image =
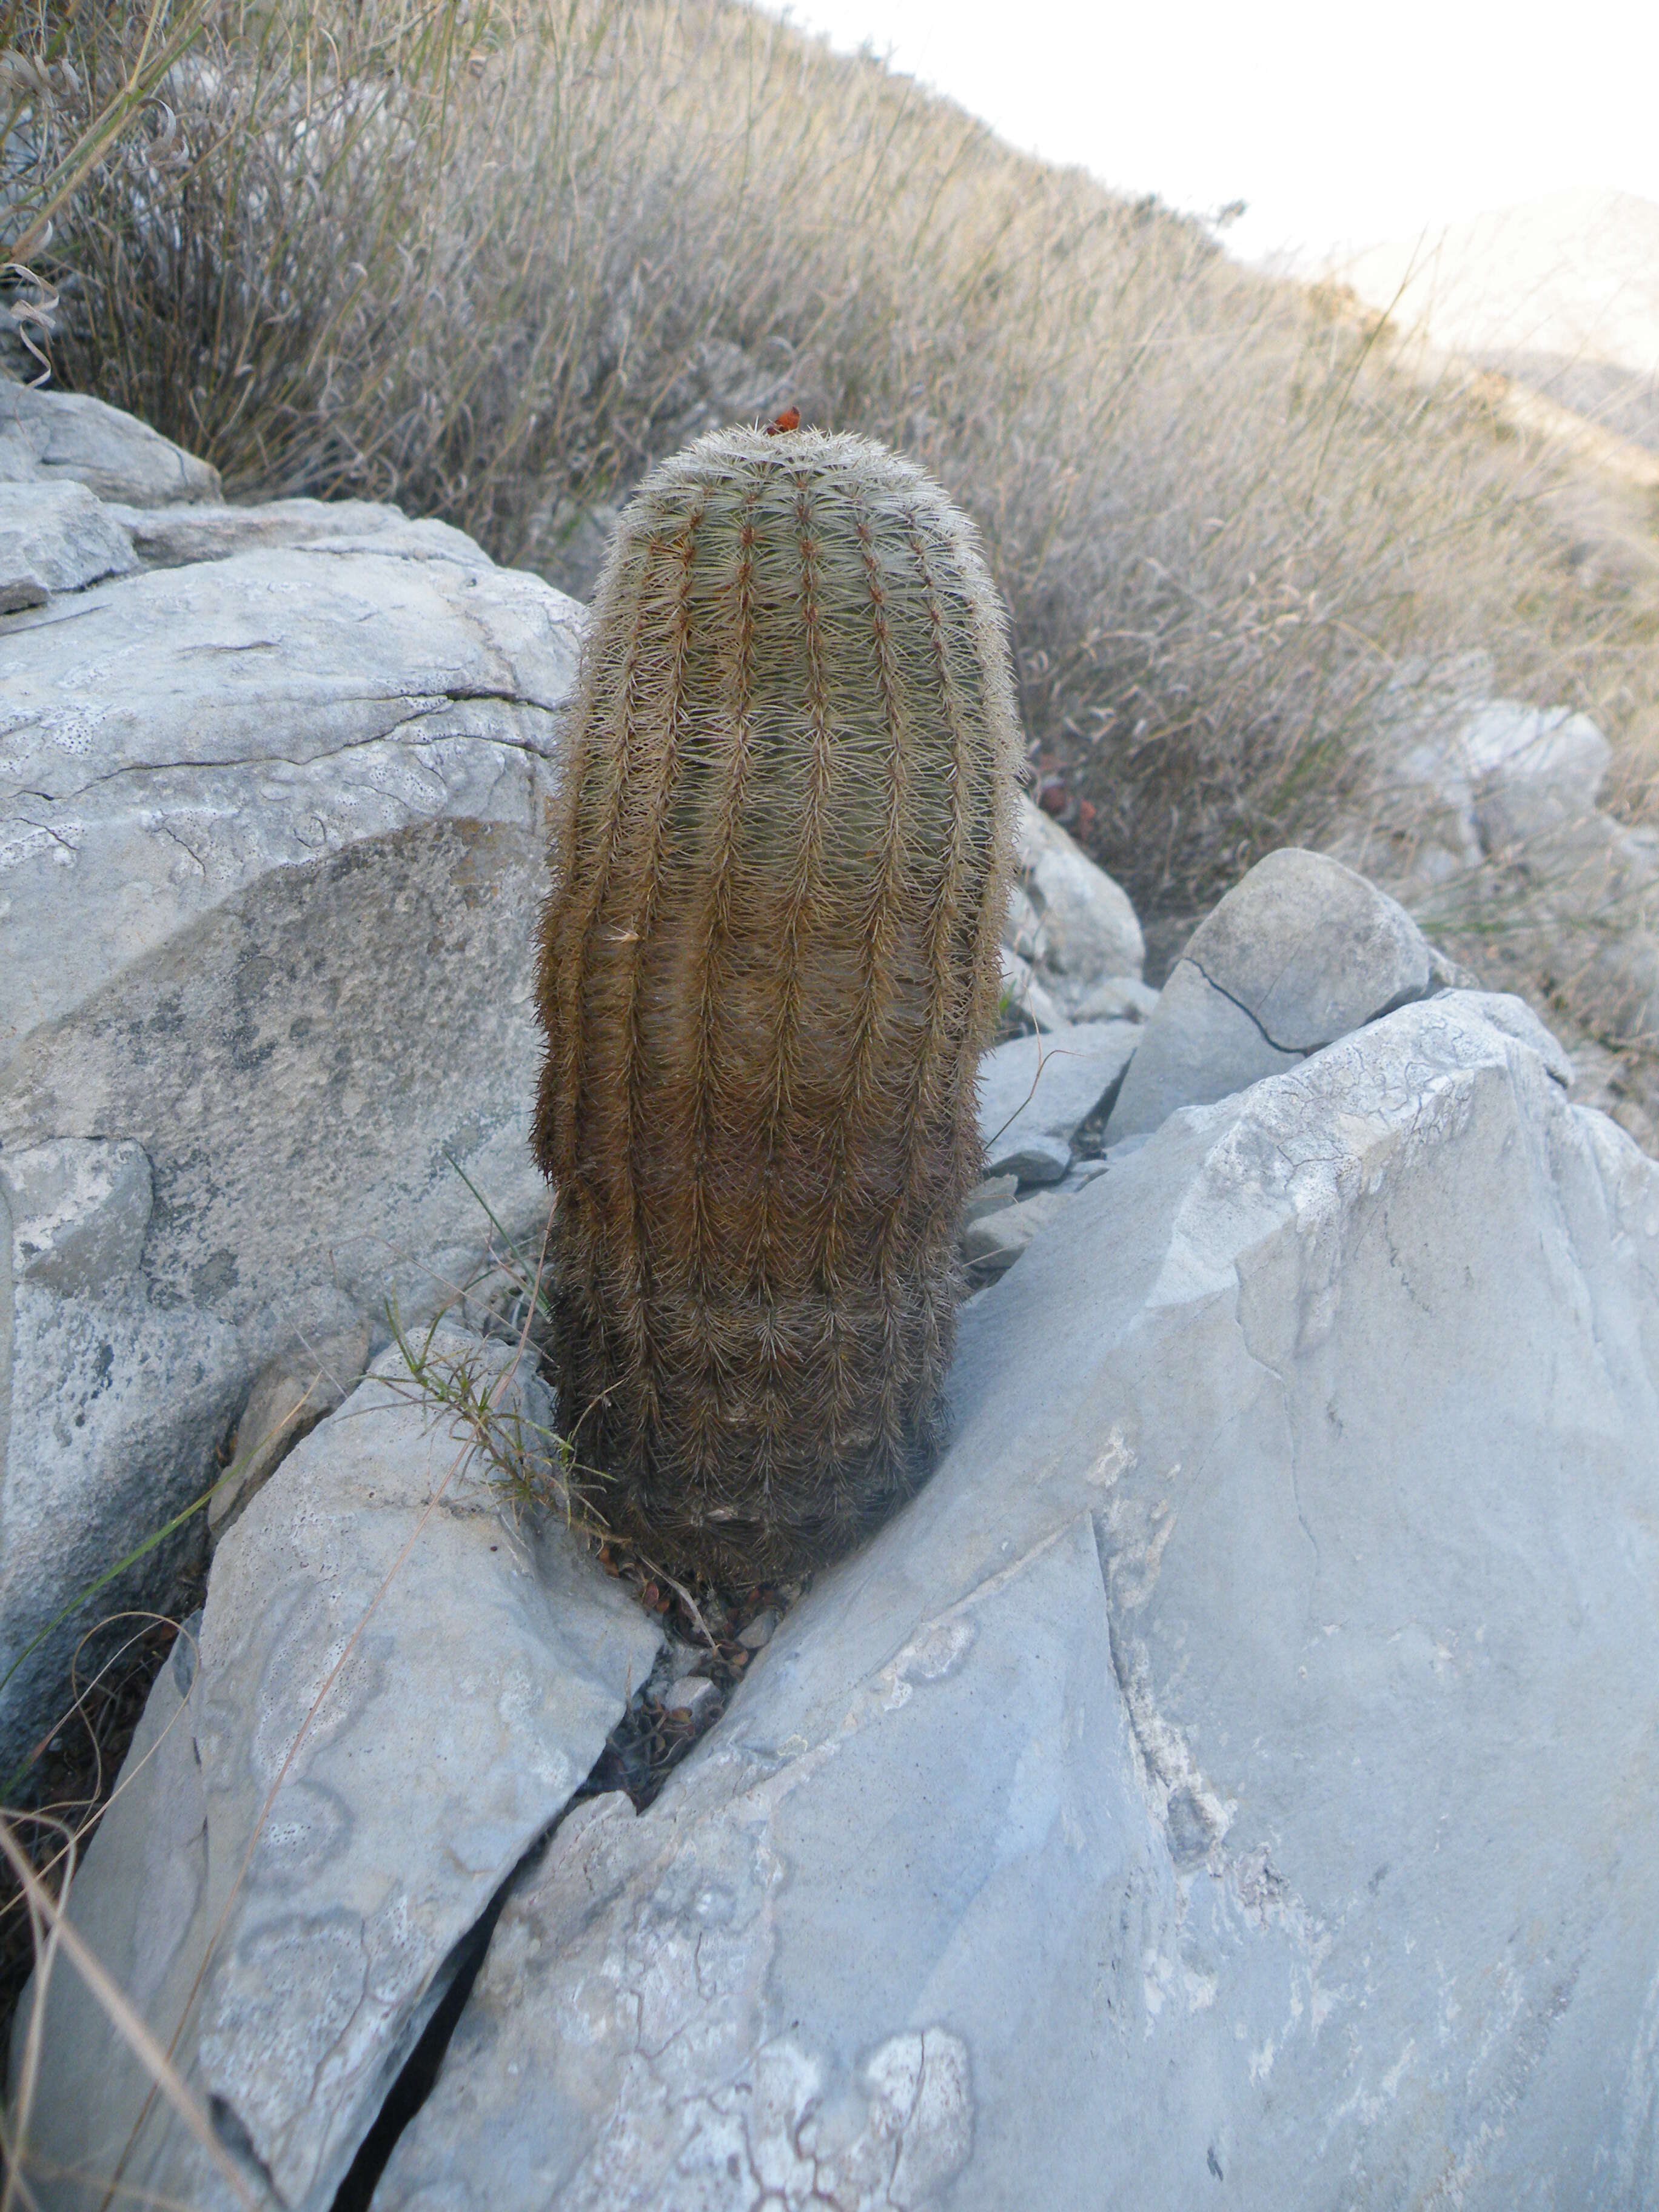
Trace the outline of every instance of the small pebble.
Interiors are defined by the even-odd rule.
[[[969,1195],[963,1207],[963,1222],[964,1228],[1013,1203],[1018,1192],[1018,1180],[1016,1175],[1004,1174],[984,1180]]]
[[[966,1231],[962,1241],[962,1250],[977,1280],[994,1279],[1014,1263],[1037,1232],[1048,1225],[1070,1202],[1070,1194],[1051,1188],[1036,1192],[1014,1206],[983,1218]]]
[[[674,1684],[665,1706],[665,1712],[676,1717],[685,1716],[699,1723],[709,1718],[720,1709],[721,1700],[719,1687],[705,1676],[686,1676]]]
[[[738,1641],[751,1651],[757,1651],[769,1643],[778,1626],[780,1616],[775,1610],[768,1609],[757,1615],[740,1632]]]

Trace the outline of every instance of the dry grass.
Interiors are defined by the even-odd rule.
[[[556,538],[695,427],[794,398],[812,422],[872,432],[919,458],[978,519],[1016,623],[1027,727],[1054,801],[1148,914],[1196,912],[1260,852],[1290,837],[1317,842],[1368,802],[1377,704],[1402,674],[1483,645],[1510,692],[1588,707],[1620,735],[1651,713],[1652,612],[1576,566],[1553,473],[1468,390],[1425,390],[1352,315],[1231,267],[1204,228],[1009,153],[973,121],[866,61],[844,61],[727,1],[279,0],[262,7],[181,2],[161,29],[194,28],[161,95],[80,178],[39,267],[68,288],[57,368],[213,459],[232,489],[380,495],[461,523],[501,558],[554,559]],[[63,50],[83,84],[115,88],[144,32],[102,0],[84,0]],[[97,131],[90,98],[58,102],[60,130]]]

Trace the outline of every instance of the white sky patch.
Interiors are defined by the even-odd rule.
[[[1572,189],[1616,190],[1659,202],[1659,133],[1653,93],[1659,78],[1659,7],[1583,0],[1565,15],[1538,6],[1495,10],[1487,0],[1396,0],[1389,8],[1334,9],[1328,0],[1190,0],[1180,9],[1042,0],[769,0],[767,8],[849,52],[865,45],[989,122],[1003,138],[1050,161],[1082,165],[1109,187],[1202,214],[1243,198],[1249,211],[1229,234],[1231,249],[1248,259],[1286,253],[1305,263]]]

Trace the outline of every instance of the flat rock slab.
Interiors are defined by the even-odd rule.
[[[1109,1142],[1153,1128],[1182,1105],[1213,1102],[1274,1073],[1379,1016],[1425,996],[1436,984],[1436,955],[1404,908],[1352,870],[1324,855],[1291,848],[1273,853],[1255,866],[1200,925],[1169,979],[1112,1111]]]
[[[117,504],[106,510],[127,534],[145,566],[171,567],[223,559],[240,553],[292,548],[327,549],[339,556],[366,550],[415,557],[459,560],[474,568],[494,565],[466,533],[435,520],[412,520],[395,507],[382,502],[295,498],[242,507],[213,501],[144,509]]]
[[[283,2206],[323,2212],[443,1988],[454,1954],[499,1886],[582,1782],[660,1646],[659,1627],[553,1523],[515,1531],[452,1417],[420,1404],[395,1352],[283,1463],[224,1540],[213,1567],[194,1680],[164,1755],[141,1764],[180,1705],[177,1668],[159,1683],[118,1805],[101,1828],[73,1891],[76,1919],[166,2045],[179,2028],[180,2069],[252,2180],[267,2174]],[[47,2011],[43,2080],[30,2130],[36,2155],[112,2174],[143,2106],[148,2081],[71,1976],[58,1975]],[[235,2201],[164,2106],[146,2118],[125,2162],[125,2183],[208,2210]],[[498,1415],[532,1440],[551,1424],[546,1394],[515,1374],[510,1349],[444,1329],[430,1346],[436,1364],[499,1395]],[[43,2204],[77,2209],[102,2197],[45,2185]]]
[[[964,1312],[953,1383],[955,1437],[933,1482],[866,1548],[823,1577],[787,1619],[721,1721],[641,1817],[615,1797],[585,1806],[514,1891],[432,2094],[396,2147],[375,2212],[859,2212],[1231,2204],[1255,2212],[1377,2203],[1638,2212],[1659,2197],[1659,2073],[1652,2020],[1659,1946],[1659,1169],[1601,1116],[1568,1103],[1539,1028],[1516,1003],[1453,993],[1398,1011],[1239,1097],[1182,1114],[1080,1194],[1012,1273]]]
[[[979,1070],[979,1121],[986,1148],[985,1176],[1014,1174],[1024,1182],[1056,1182],[1072,1161],[1072,1137],[1117,1081],[1145,1031],[1136,1022],[1117,1021],[1062,1025],[1038,1036],[1016,1038],[983,1055]]]
[[[221,497],[219,472],[133,417],[92,396],[37,389],[0,378],[0,482],[73,483],[82,484],[100,499],[149,506]]]

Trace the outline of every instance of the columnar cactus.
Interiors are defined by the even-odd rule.
[[[542,942],[539,1007],[549,1040],[535,1142],[556,1190],[552,1238],[561,1426],[603,1486],[611,1520],[666,1566],[752,1581],[831,1556],[918,1485],[934,1454],[961,1288],[956,1255],[960,1206],[981,1170],[975,1070],[994,1018],[1008,873],[1017,728],[1003,617],[968,523],[916,468],[857,436],[738,429],[707,435],[653,472],[625,511],[598,588],[574,721]]]

